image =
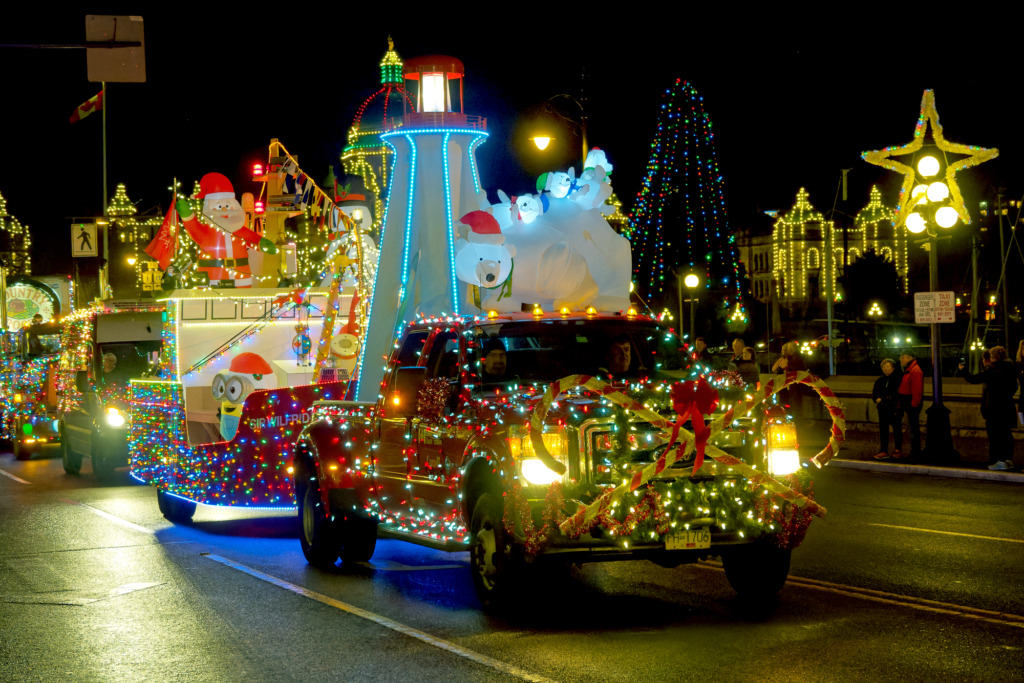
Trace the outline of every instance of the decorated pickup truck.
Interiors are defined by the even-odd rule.
[[[653,320],[632,314],[582,313],[517,313],[425,320],[407,325],[395,342],[376,403],[320,401],[295,445],[295,481],[301,524],[300,544],[307,560],[318,568],[370,559],[378,537],[398,538],[445,551],[469,551],[475,588],[484,607],[500,606],[513,594],[527,564],[558,560],[580,562],[646,558],[670,567],[720,555],[730,583],[741,595],[762,596],[776,593],[787,579],[791,551],[801,542],[812,516],[825,513],[814,501],[810,479],[798,456],[794,425],[777,406],[764,409],[765,400],[794,382],[817,388],[832,410],[836,425],[828,447],[814,458],[817,465],[828,461],[842,437],[842,412],[825,387],[808,373],[793,373],[758,390],[735,383],[736,377],[700,376],[679,352],[678,340]]]

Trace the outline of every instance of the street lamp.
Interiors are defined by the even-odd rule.
[[[566,94],[558,94],[546,99],[541,112],[550,114],[570,124],[578,129],[582,144],[582,154],[581,159],[585,162],[588,150],[587,143],[587,115],[583,104],[573,96]],[[545,151],[554,137],[548,131],[541,131],[530,138],[540,151]],[[570,101],[578,110],[577,114],[578,118],[572,118],[559,111],[552,103],[563,99]]]
[[[689,301],[690,303],[690,335],[695,338],[695,313],[694,304],[696,297],[696,290],[700,284],[700,279],[695,273],[689,273],[684,277],[683,282],[690,291]]]
[[[911,196],[912,211],[907,215],[906,224],[908,230],[915,234],[926,234],[919,241],[929,255],[929,292],[938,292],[938,241],[943,231],[952,229],[960,221],[957,211],[948,204],[949,188],[943,181],[932,179],[939,174],[944,165],[934,156],[927,154],[919,159],[916,166],[919,183],[913,188]],[[926,410],[928,427],[925,442],[925,450],[930,460],[937,462],[951,462],[959,457],[953,446],[949,416],[951,411],[943,405],[941,377],[941,329],[939,323],[933,321],[930,325],[931,334],[932,387],[933,391],[932,405]]]
[[[913,139],[910,143],[862,153],[862,158],[869,163],[900,173],[904,176],[900,202],[894,227],[905,225],[910,232],[917,234],[927,233],[921,241],[929,253],[929,286],[931,293],[937,290],[937,243],[940,233],[955,226],[958,220],[971,221],[955,178],[957,173],[998,156],[998,150],[951,142],[945,138],[935,105],[934,91],[925,90]],[[932,323],[933,404],[928,410],[926,449],[931,460],[951,461],[958,457],[952,443],[948,409],[941,404],[940,340],[938,323]],[[910,165],[898,159],[909,155],[917,162]],[[961,157],[951,163],[947,162],[947,153]]]

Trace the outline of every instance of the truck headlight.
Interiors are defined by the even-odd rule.
[[[125,423],[125,419],[123,414],[116,408],[108,408],[105,419],[106,419],[107,424],[113,427],[122,427]]]
[[[543,486],[561,480],[562,476],[548,467],[537,455],[529,436],[529,431],[524,427],[513,427],[508,438],[509,450],[518,467],[523,478],[530,484]],[[568,451],[568,436],[564,427],[542,433],[542,440],[550,456],[564,465],[567,461]]]
[[[791,474],[799,470],[800,466],[796,427],[792,422],[770,422],[766,425],[767,469],[772,476],[779,476]]]

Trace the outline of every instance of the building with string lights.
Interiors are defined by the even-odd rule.
[[[908,293],[908,233],[906,227],[893,228],[895,210],[882,202],[881,191],[873,185],[868,203],[857,213],[852,226],[837,225],[814,208],[805,189],[800,187],[793,205],[788,212],[767,211],[771,224],[744,229],[739,233],[737,241],[740,258],[746,269],[752,296],[762,303],[776,302],[782,307],[791,311],[800,310],[826,299],[834,291],[837,300],[842,298],[841,279],[845,265],[850,265],[870,251],[894,264],[904,294]]]
[[[16,274],[27,275],[31,274],[31,238],[28,227],[23,225],[13,216],[8,214],[5,198],[0,194],[0,256],[9,274]]]

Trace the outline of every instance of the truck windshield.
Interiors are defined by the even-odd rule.
[[[159,353],[161,346],[161,341],[148,341],[103,343],[97,345],[97,357],[98,375],[101,384],[108,386],[114,384],[126,386],[131,379],[141,378],[150,365],[154,353]]]
[[[62,329],[59,323],[44,323],[43,324],[27,325],[22,330],[24,337],[23,353],[30,357],[50,355],[59,353]]]
[[[543,320],[499,323],[482,326],[476,330],[482,381],[486,384],[513,380],[526,381],[532,380],[549,381],[572,374],[609,375],[616,377],[634,377],[666,375],[684,368],[685,355],[676,336],[653,322],[621,320]],[[504,366],[494,358],[504,347]]]

